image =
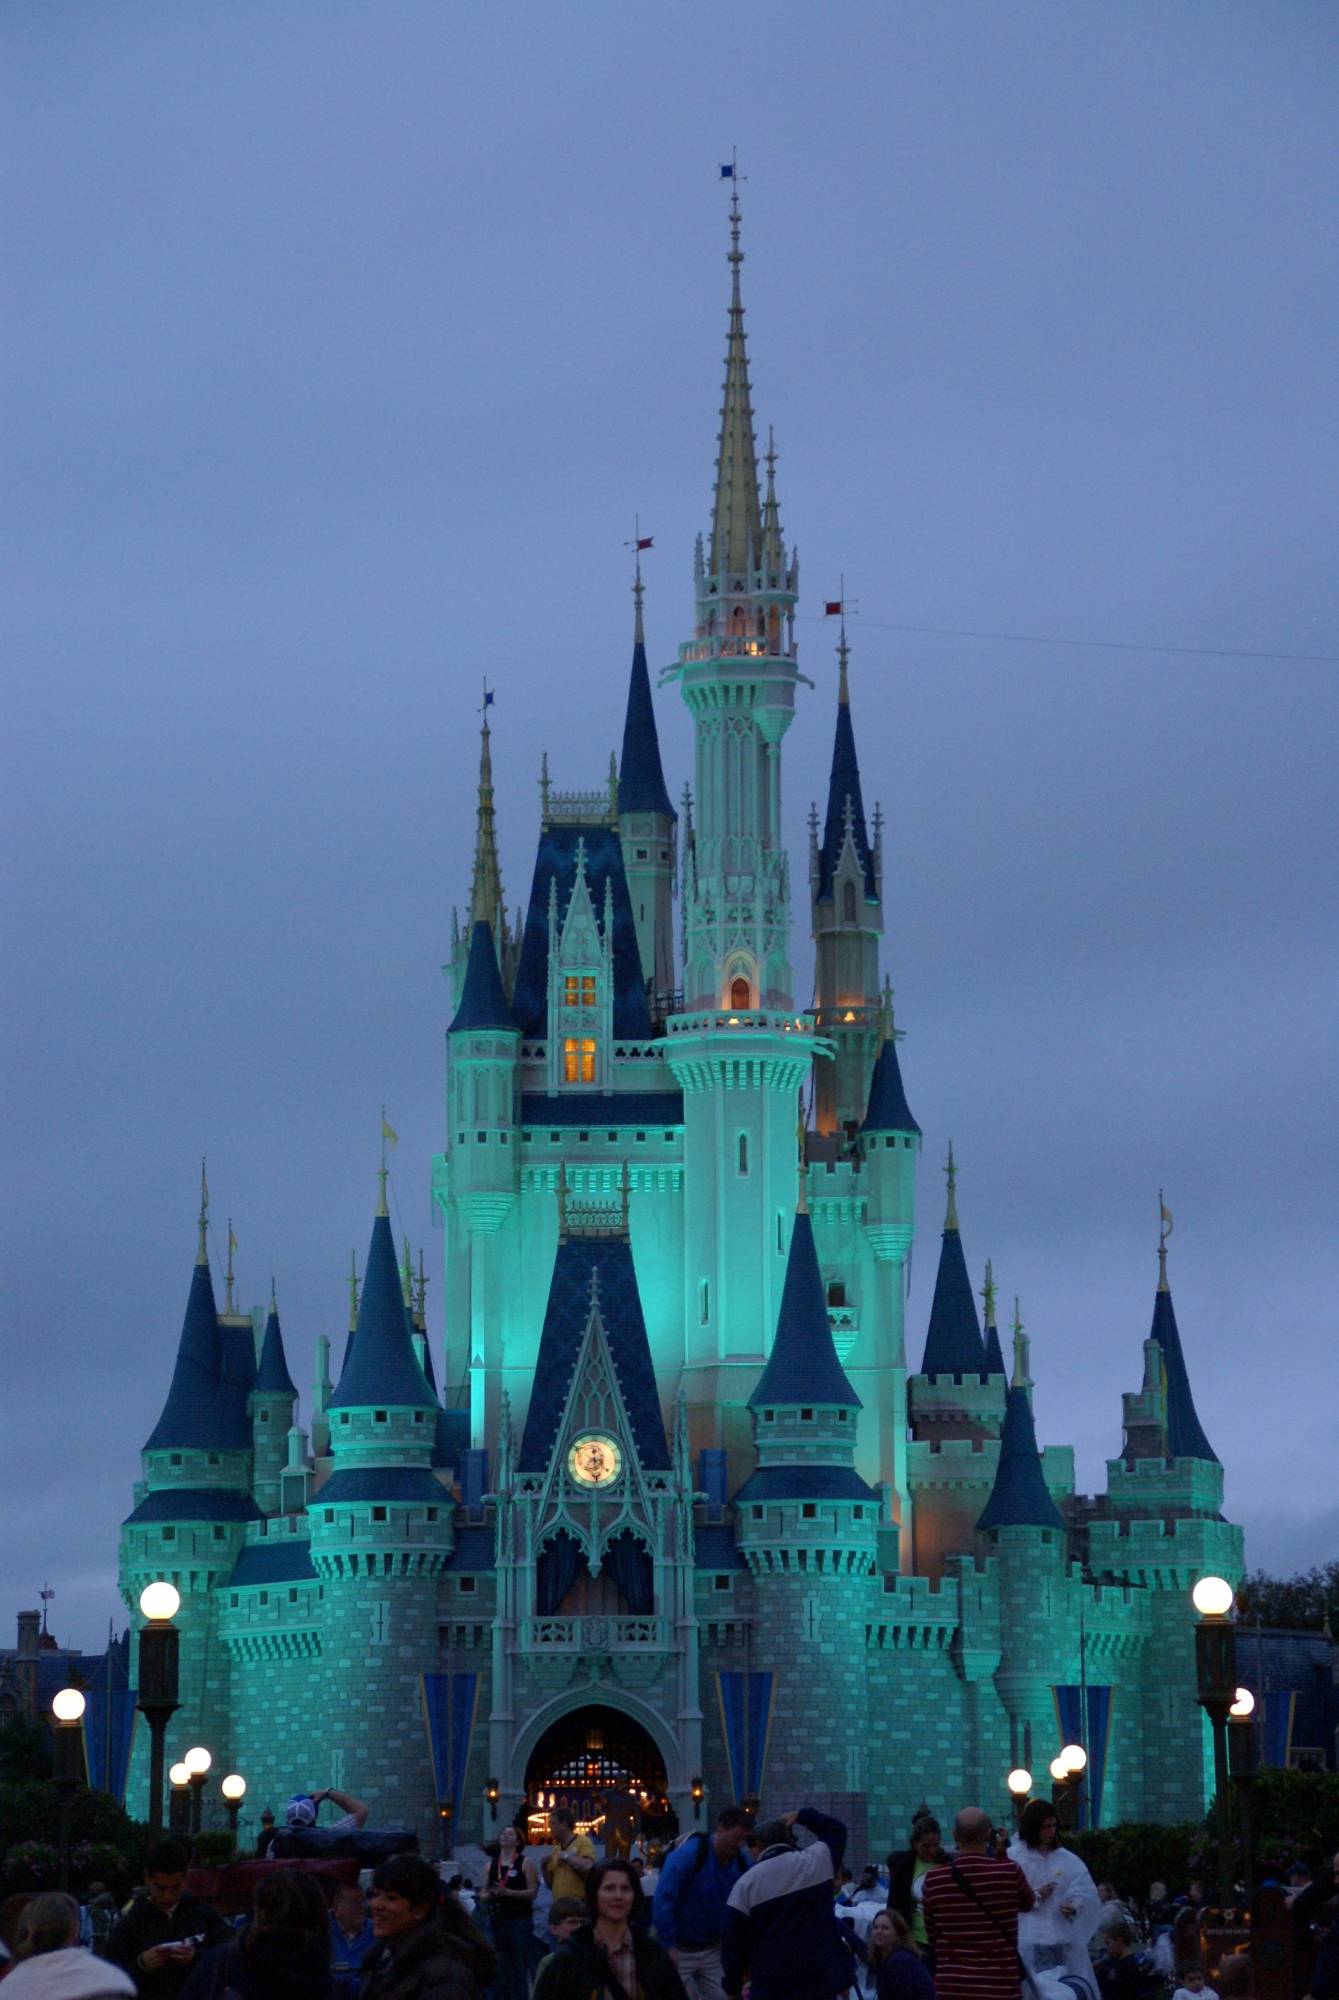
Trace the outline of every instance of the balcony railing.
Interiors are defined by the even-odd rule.
[[[668,1620],[653,1616],[596,1615],[554,1616],[530,1619],[522,1627],[522,1646],[526,1649],[549,1652],[604,1653],[629,1650],[664,1650],[669,1642]]]

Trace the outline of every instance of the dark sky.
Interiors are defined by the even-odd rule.
[[[72,7],[11,0],[2,17],[5,1262],[0,1629],[50,1579],[58,1634],[94,1644],[114,1611],[116,1530],[167,1382],[189,1281],[200,1154],[208,1153],[218,1245],[232,1215],[247,1302],[276,1282],[295,1375],[307,1385],[316,1334],[342,1331],[349,1247],[366,1249],[382,1100],[400,1134],[392,1184],[400,1222],[436,1263],[427,1166],[441,1139],[450,908],[467,893],[479,681],[490,678],[508,895],[528,887],[542,749],[560,783],[598,783],[618,732],[631,637],[627,536],[643,520],[652,657],[666,663],[691,629],[691,539],[707,522],[728,284],[721,161],[740,149],[755,404],[777,432],[783,522],[802,550],[804,692],[783,767],[798,891],[804,814],[827,772],[836,672],[821,603],[848,578],[854,705],[867,794],[888,813],[888,942],[910,1099],[926,1134],[911,1318],[919,1358],[952,1134],[968,1260],[1023,1296],[1042,1438],[1076,1444],[1080,1488],[1100,1486],[1150,1320],[1159,1185],[1175,1215],[1173,1286],[1199,1407],[1255,1560],[1292,1568],[1336,1553],[1336,870],[1338,14],[1326,4],[753,5],[154,4]],[[672,791],[688,772],[687,716],[671,692],[659,704]]]

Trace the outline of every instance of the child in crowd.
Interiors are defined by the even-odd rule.
[[[533,1991],[536,2000],[540,2000],[542,1981],[558,1947],[565,1943],[586,1920],[587,1914],[585,1904],[575,1897],[558,1897],[553,1900],[549,1913],[549,1933],[551,1947],[536,1969]]]
[[[1140,1971],[1134,1949],[1134,1935],[1132,1927],[1122,1919],[1107,1926],[1104,1936],[1105,1950],[1094,1962],[1093,1971],[1102,2000],[1139,2000],[1141,1989]]]
[[[1203,1969],[1198,1966],[1182,1967],[1177,1976],[1179,1980],[1172,2000],[1200,2000],[1205,1990],[1205,1975]]]

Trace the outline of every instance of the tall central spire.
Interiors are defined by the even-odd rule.
[[[491,750],[488,710],[492,697],[485,684],[483,701],[475,847],[470,904],[470,930],[479,921],[485,922],[493,932],[496,946],[501,949],[500,926],[504,916],[501,875],[497,849]]]
[[[744,254],[740,247],[740,211],[737,191],[732,194],[730,218],[732,286],[711,543],[711,570],[718,575],[728,571],[742,576],[756,566],[763,541],[757,460],[746,345],[740,274]]]

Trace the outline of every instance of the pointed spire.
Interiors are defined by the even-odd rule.
[[[921,1130],[910,1109],[905,1092],[896,1045],[901,1036],[894,1023],[891,986],[886,986],[882,1002],[881,1045],[872,1074],[866,1112],[862,1127],[865,1132],[897,1133],[919,1137]]]
[[[762,543],[757,461],[745,336],[741,284],[740,212],[737,189],[731,200],[731,247],[728,257],[732,273],[731,301],[719,438],[710,561],[712,573],[745,575],[752,567]]]
[[[222,1371],[222,1345],[208,1259],[196,1258],[171,1383],[161,1414],[144,1448],[149,1451],[167,1448],[218,1448],[217,1411]],[[200,1229],[203,1240],[208,1191],[202,1194]]]
[[[413,1310],[416,1323],[426,1331],[426,1296],[428,1281],[426,1276],[424,1252],[420,1246],[417,1279]]]
[[[857,1409],[862,1406],[840,1363],[834,1345],[810,1216],[800,1209],[794,1221],[774,1345],[762,1375],[748,1402],[751,1409],[785,1405],[831,1406]]]
[[[634,585],[635,609],[634,646],[617,779],[617,813],[651,812],[675,819],[664,778],[645,646],[642,611],[643,589],[639,560]]]
[[[412,1319],[414,1288],[414,1279],[411,1244],[406,1232],[403,1239],[403,1247],[400,1268],[401,1289],[406,1312]]]
[[[767,472],[766,489],[762,519],[761,565],[769,580],[774,579],[778,583],[785,581],[785,554],[775,482],[775,470],[777,458],[772,429],[769,425],[766,459]]]
[[[1030,1394],[1033,1385],[1030,1373],[1030,1342],[1024,1330],[1021,1314],[1019,1297],[1015,1296],[1012,1331],[1013,1349],[1013,1372],[1010,1385],[1011,1389],[1020,1389]]]
[[[1011,1386],[1007,1391],[997,1470],[990,1497],[977,1523],[979,1530],[1024,1526],[1064,1532],[1064,1521],[1046,1485],[1028,1390],[1021,1386]]]
[[[400,1407],[435,1407],[435,1399],[413,1351],[389,1220],[383,1208],[374,1219],[356,1328],[330,1408],[391,1404]]]
[[[473,926],[468,959],[458,1007],[447,1031],[449,1035],[464,1030],[499,1030],[516,1033],[516,1023],[502,983],[493,931],[485,921],[479,920]]]
[[[488,709],[493,699],[485,679],[483,692],[480,757],[476,814],[476,837],[470,900],[470,921],[472,926],[481,921],[487,923],[496,936],[506,917],[496,839],[496,826],[491,758],[491,734],[488,721]]]
[[[984,1374],[987,1363],[959,1229],[956,1199],[956,1162],[951,1142],[946,1171],[948,1186],[944,1231],[921,1373],[926,1374]]]
[[[1168,1450],[1172,1458],[1184,1457],[1219,1462],[1196,1411],[1166,1272],[1167,1240],[1172,1228],[1172,1217],[1160,1200],[1161,1222],[1159,1249],[1159,1279],[1155,1297],[1151,1336],[1161,1348],[1166,1380]]]
[[[198,1221],[198,1240],[196,1262],[198,1266],[208,1267],[207,1232],[208,1222],[209,1194],[206,1171],[206,1160],[202,1157],[200,1184],[201,1188]]]
[[[277,1308],[277,1300],[272,1279],[272,1293],[259,1364],[253,1386],[254,1392],[282,1394],[296,1398],[298,1392],[292,1381],[286,1360]]]
[[[984,1309],[984,1339],[987,1375],[1004,1377],[1006,1373],[1001,1344],[997,1327],[995,1303],[997,1290],[993,1277],[993,1262],[987,1259],[984,1282],[981,1293]]]
[[[830,899],[834,892],[834,878],[849,831],[864,879],[866,898],[878,901],[878,884],[868,834],[850,704],[848,670],[849,652],[843,611],[838,647],[839,681],[836,722],[822,843],[819,854],[818,900]]]
[[[227,1228],[227,1260],[225,1274],[225,1295],[224,1312],[226,1316],[235,1314],[234,1289],[235,1282],[234,1259],[237,1243],[233,1229],[232,1217],[229,1217]]]

